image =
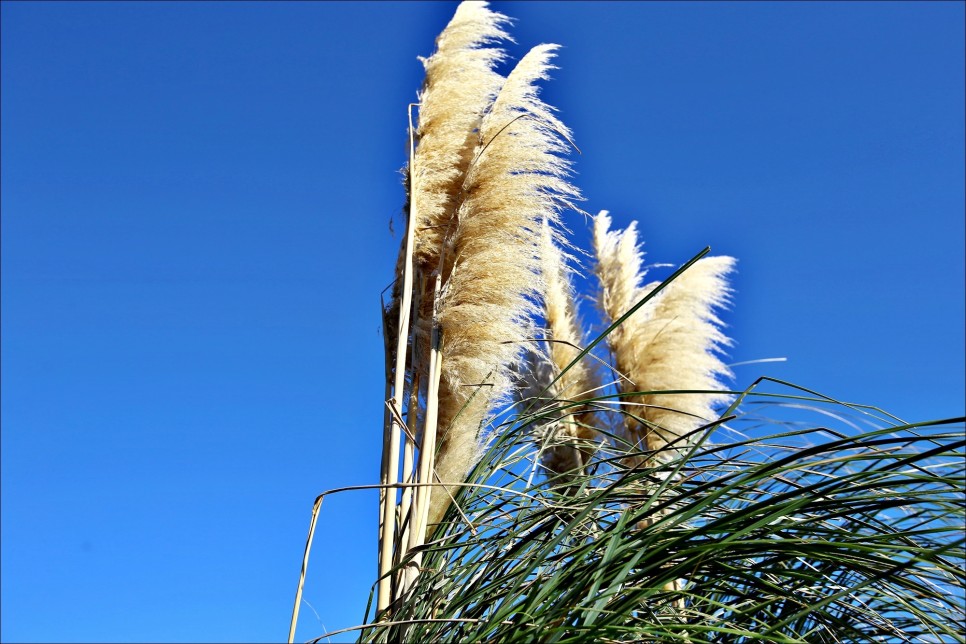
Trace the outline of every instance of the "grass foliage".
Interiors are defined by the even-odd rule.
[[[664,462],[646,453],[637,455],[648,467],[625,468],[628,450],[602,444],[587,472],[571,472],[563,486],[533,474],[538,447],[529,429],[550,413],[522,414],[508,421],[457,496],[457,505],[422,550],[421,573],[410,593],[394,607],[391,620],[362,631],[361,641],[560,642],[589,641],[962,642],[964,619],[964,458],[963,419],[908,425],[877,410],[843,404],[782,382],[775,392],[761,391],[770,382],[757,382],[714,424],[700,429],[690,453]],[[610,396],[593,401],[603,408],[616,409]],[[769,420],[779,409],[788,421]]]

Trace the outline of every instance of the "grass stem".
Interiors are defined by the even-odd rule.
[[[393,401],[395,409],[400,410],[402,406],[402,397],[405,383],[407,346],[413,287],[413,248],[417,207],[416,195],[415,141],[412,112],[414,104],[410,104],[408,113],[410,146],[409,159],[410,202],[403,265],[403,285],[401,289],[397,341],[395,378],[393,390]],[[394,492],[383,506],[383,522],[380,543],[380,578],[378,592],[377,609],[381,612],[388,608],[391,601],[391,580],[388,575],[392,565],[392,555],[395,544],[396,523],[395,519],[396,497]],[[388,453],[385,484],[398,482],[400,439],[402,428],[394,417],[389,426],[388,436],[384,436],[384,443],[388,442]]]

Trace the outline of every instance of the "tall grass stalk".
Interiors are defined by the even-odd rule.
[[[437,419],[438,400],[441,371],[442,342],[441,331],[434,313],[433,320],[433,330],[431,339],[429,373],[425,424],[420,454],[418,481],[434,483]],[[406,580],[401,593],[406,593],[412,585],[421,565],[422,556],[419,549],[424,545],[429,513],[429,500],[432,487],[423,486],[418,488],[417,501],[413,513],[414,522],[410,537],[406,543],[408,551],[415,553],[411,565],[406,568]],[[434,299],[438,301],[440,290],[440,278],[437,274],[434,291]]]
[[[404,245],[401,292],[398,313],[397,341],[395,354],[396,358],[392,401],[393,409],[397,414],[391,414],[384,435],[384,445],[388,445],[384,452],[385,461],[382,469],[385,473],[384,485],[397,482],[400,439],[403,430],[397,415],[401,414],[406,371],[405,363],[407,351],[413,282],[413,249],[417,208],[414,172],[410,174],[410,213]],[[379,580],[378,605],[379,611],[388,608],[392,594],[392,580],[389,575],[396,538],[396,491],[389,492],[388,488],[382,499],[382,527],[380,535],[379,552],[380,573]],[[410,106],[410,166],[415,162],[415,140],[412,124],[412,106]]]

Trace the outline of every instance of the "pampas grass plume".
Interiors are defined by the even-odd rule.
[[[487,438],[484,430],[489,410],[507,401],[513,380],[510,367],[519,361],[524,339],[533,336],[534,303],[543,293],[540,266],[540,227],[543,220],[555,225],[560,211],[580,195],[567,181],[570,165],[561,155],[569,150],[565,139],[570,133],[537,96],[536,81],[546,78],[555,45],[540,45],[519,60],[480,124],[479,137],[463,186],[463,198],[457,210],[455,228],[444,244],[451,249],[453,264],[447,273],[438,315],[443,331],[443,357],[439,404],[440,441],[436,468],[441,481],[451,484],[450,490],[433,490],[429,523],[439,522],[450,503],[450,496],[478,459]]]
[[[419,98],[420,103],[413,183],[416,187],[411,199],[417,202],[417,233],[415,249],[416,262],[429,273],[438,267],[444,238],[452,229],[460,192],[478,140],[477,131],[486,109],[491,104],[505,79],[493,69],[505,56],[503,50],[487,45],[511,39],[503,27],[510,21],[505,15],[489,10],[486,2],[462,2],[436,42],[437,50],[428,58],[422,60],[427,74]]]
[[[544,304],[544,341],[531,343],[523,368],[520,398],[530,412],[550,415],[553,420],[539,423],[538,437],[541,444],[541,464],[550,474],[557,475],[575,471],[587,463],[590,456],[589,446],[594,438],[594,413],[586,406],[574,406],[570,403],[582,401],[594,396],[599,384],[597,374],[588,357],[574,363],[585,344],[578,315],[568,258],[555,240],[554,229],[544,223],[541,251],[541,271],[545,281]],[[547,407],[552,405],[563,408],[557,413]]]
[[[721,331],[722,324],[715,311],[729,303],[731,291],[725,278],[734,270],[735,259],[722,256],[702,258],[656,295],[653,300],[632,315],[608,338],[618,369],[629,381],[620,385],[623,392],[654,392],[626,396],[622,399],[631,405],[624,416],[625,434],[628,442],[642,449],[657,451],[716,418],[714,407],[729,401],[721,380],[732,375],[719,356],[723,348],[732,343]],[[610,231],[610,217],[603,211],[594,220],[594,240],[600,289],[600,307],[613,321],[660,285],[656,282],[643,286],[642,254],[633,222],[624,231]],[[661,391],[697,390],[702,393],[661,393]]]

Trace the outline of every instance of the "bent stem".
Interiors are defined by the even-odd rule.
[[[288,644],[293,644],[304,585],[309,559],[310,552],[319,513],[325,493],[317,497],[314,503],[311,518],[303,559],[290,626],[288,640]]]

